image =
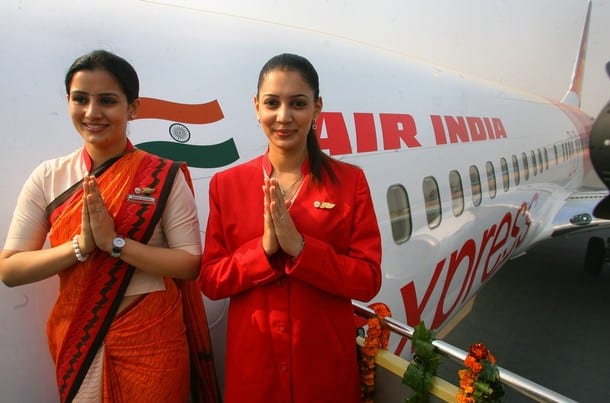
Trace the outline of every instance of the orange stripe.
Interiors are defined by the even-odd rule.
[[[141,102],[136,119],[144,119],[149,118],[162,119],[186,123],[201,124],[214,122],[223,119],[224,116],[217,100],[202,104],[181,104],[154,98],[140,98]]]

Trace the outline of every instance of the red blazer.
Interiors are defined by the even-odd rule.
[[[376,296],[381,284],[381,244],[379,230],[366,177],[361,169],[338,161],[331,163],[338,183],[325,176],[323,186],[312,184],[307,161],[303,167],[305,180],[289,212],[305,241],[302,253],[294,261],[281,251],[267,259],[262,247],[263,221],[263,164],[270,166],[265,155],[215,175],[211,180],[209,192],[210,206],[200,280],[201,290],[211,299],[230,297],[225,382],[225,402],[360,402],[359,376],[356,356],[355,329],[351,299],[367,301]]]

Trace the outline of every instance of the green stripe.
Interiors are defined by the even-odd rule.
[[[212,145],[197,145],[160,141],[148,142],[137,144],[138,148],[156,155],[176,161],[185,161],[189,167],[202,168],[214,168],[226,166],[240,158],[233,139],[232,138],[224,142]]]

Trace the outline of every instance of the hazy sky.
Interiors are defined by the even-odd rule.
[[[529,91],[548,98],[561,99],[568,88],[587,8],[587,0],[316,0],[298,2],[275,0],[240,1],[228,0],[221,7],[224,12],[255,15],[259,18],[302,27],[307,27],[387,48],[444,66]],[[595,116],[610,98],[610,79],[605,72],[605,65],[610,59],[610,0],[593,0],[582,103],[582,110]],[[179,4],[190,0],[174,0]]]

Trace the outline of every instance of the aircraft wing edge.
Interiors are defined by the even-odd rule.
[[[593,211],[599,202],[609,195],[608,190],[593,190],[589,191],[580,191],[572,194],[566,199],[564,204],[555,217],[552,224],[552,237],[556,237],[572,233],[590,231],[606,226],[610,227],[610,220],[597,218],[593,215]]]

